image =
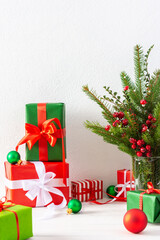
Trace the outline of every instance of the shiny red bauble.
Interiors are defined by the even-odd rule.
[[[151,146],[150,145],[146,145],[146,150],[150,152],[151,150]]]
[[[110,125],[106,125],[105,130],[108,131],[110,130],[111,126]]]
[[[147,157],[151,157],[151,153],[149,152],[147,152],[146,155]]]
[[[132,144],[131,148],[132,146],[132,149],[136,149],[137,148],[136,144]]]
[[[142,133],[143,132],[147,131],[148,127],[146,126],[145,125],[142,129]]]
[[[143,153],[147,152],[146,151],[146,148],[142,147],[141,149],[140,147],[140,151]]]
[[[138,146],[143,146],[145,143],[143,139],[142,140],[138,140],[137,143]]]
[[[127,211],[125,215],[124,216],[123,221],[125,228],[129,231],[133,233],[139,233],[141,232],[146,228],[148,220],[147,221],[147,217],[146,215],[142,210],[138,209],[130,209],[132,210]]]

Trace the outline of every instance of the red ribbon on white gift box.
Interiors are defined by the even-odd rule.
[[[38,177],[38,179],[12,180],[5,179],[5,185],[10,189],[22,189],[28,193],[24,194],[32,201],[37,197],[36,202],[36,206],[44,206],[49,205],[46,207],[54,209],[59,209],[65,207],[67,203],[66,199],[63,193],[58,189],[55,187],[65,187],[64,183],[63,182],[63,178],[55,178],[56,174],[52,172],[46,172],[45,167],[43,162],[34,162],[30,162],[34,164]],[[52,201],[52,197],[50,193],[53,193],[57,195],[62,197],[62,201],[59,205],[55,205]],[[67,187],[68,185],[68,178],[67,180]]]

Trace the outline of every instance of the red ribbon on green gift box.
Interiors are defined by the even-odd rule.
[[[66,177],[65,172],[66,174],[65,167],[65,154],[64,141],[65,129],[62,129],[61,124],[58,118],[54,118],[46,120],[46,104],[40,103],[42,104],[38,104],[38,126],[26,123],[25,126],[26,133],[24,137],[20,140],[16,147],[16,151],[18,151],[18,147],[26,142],[30,151],[31,150],[34,144],[38,141],[39,141],[39,160],[41,161],[45,159],[48,160],[48,152],[47,141],[53,148],[55,145],[58,137],[62,139],[62,151],[63,171],[63,182],[66,186]],[[54,123],[58,124],[59,129],[57,129]]]
[[[155,193],[160,194],[160,190],[159,189],[155,189],[153,186],[152,182],[148,182],[147,185],[148,189],[147,190],[143,190],[143,191],[144,192],[140,193],[139,206],[140,210],[143,210],[143,196],[146,192],[148,194]]]
[[[13,206],[14,206],[16,205],[11,202],[12,201],[7,201],[6,197],[4,197],[5,199],[5,201],[2,201],[3,198],[0,199],[0,212],[2,212],[2,210],[8,211],[14,213],[16,221],[17,231],[17,240],[21,239],[20,238],[20,235],[19,222],[17,213],[14,211],[7,208],[9,208]]]

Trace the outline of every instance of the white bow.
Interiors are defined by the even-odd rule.
[[[126,199],[127,193],[127,189],[125,188],[130,188],[130,190],[135,187],[134,181],[130,181],[126,182],[127,170],[125,170],[124,173],[124,184],[117,184],[115,187],[115,191],[118,193],[116,196],[116,198],[112,199],[110,202],[110,203],[115,201],[117,198],[118,197],[124,192],[124,196]],[[116,190],[116,188],[119,188],[117,187],[122,188],[119,192],[117,191]]]
[[[57,182],[59,181],[61,186],[65,185],[63,184],[61,179],[54,179],[56,175],[56,174],[52,172],[47,172],[46,174],[45,167],[43,163],[44,162],[32,162],[35,166],[36,171],[38,176],[38,179],[32,179],[20,180],[10,181],[6,178],[6,186],[10,188],[11,189],[16,189],[23,188],[24,191],[27,191],[26,195],[32,202],[37,196],[36,205],[37,206],[43,206],[47,205],[52,208],[57,209],[62,208],[66,206],[67,202],[63,193],[58,189],[54,187],[58,185]],[[56,206],[53,202],[52,204],[52,197],[50,193],[53,193],[63,198],[61,204],[57,205]]]

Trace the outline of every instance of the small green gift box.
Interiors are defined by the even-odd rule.
[[[30,151],[26,143],[26,160],[31,161],[49,161],[62,162],[66,156],[66,145],[65,112],[65,107],[64,103],[33,103],[29,104],[26,104],[26,123],[34,125],[36,127],[38,127],[42,134],[42,138],[35,142]],[[46,132],[44,132],[43,125],[44,124],[46,120],[53,119],[57,118],[60,123],[60,125],[57,125],[54,121],[50,124],[53,125],[54,123],[54,132],[47,136],[48,131],[48,127],[46,128]],[[56,142],[54,146],[51,146],[52,139],[49,143],[50,137],[51,135],[54,137],[54,141],[56,138]],[[64,146],[65,156],[63,156],[62,146],[63,148]],[[63,145],[61,132],[63,132],[63,137],[64,143]],[[34,127],[32,131],[33,133]],[[61,129],[60,128],[61,125]]]
[[[24,206],[18,205],[17,205],[10,207],[6,208],[0,212],[0,240],[24,240],[29,238],[33,236],[32,229],[32,208]]]
[[[149,194],[145,193],[144,195],[143,193],[143,210],[147,217],[148,218],[148,222],[153,223],[160,223],[160,194],[155,193]],[[142,193],[142,191],[128,191],[127,194],[127,210],[129,210],[135,208],[139,209],[140,197],[140,193]]]

